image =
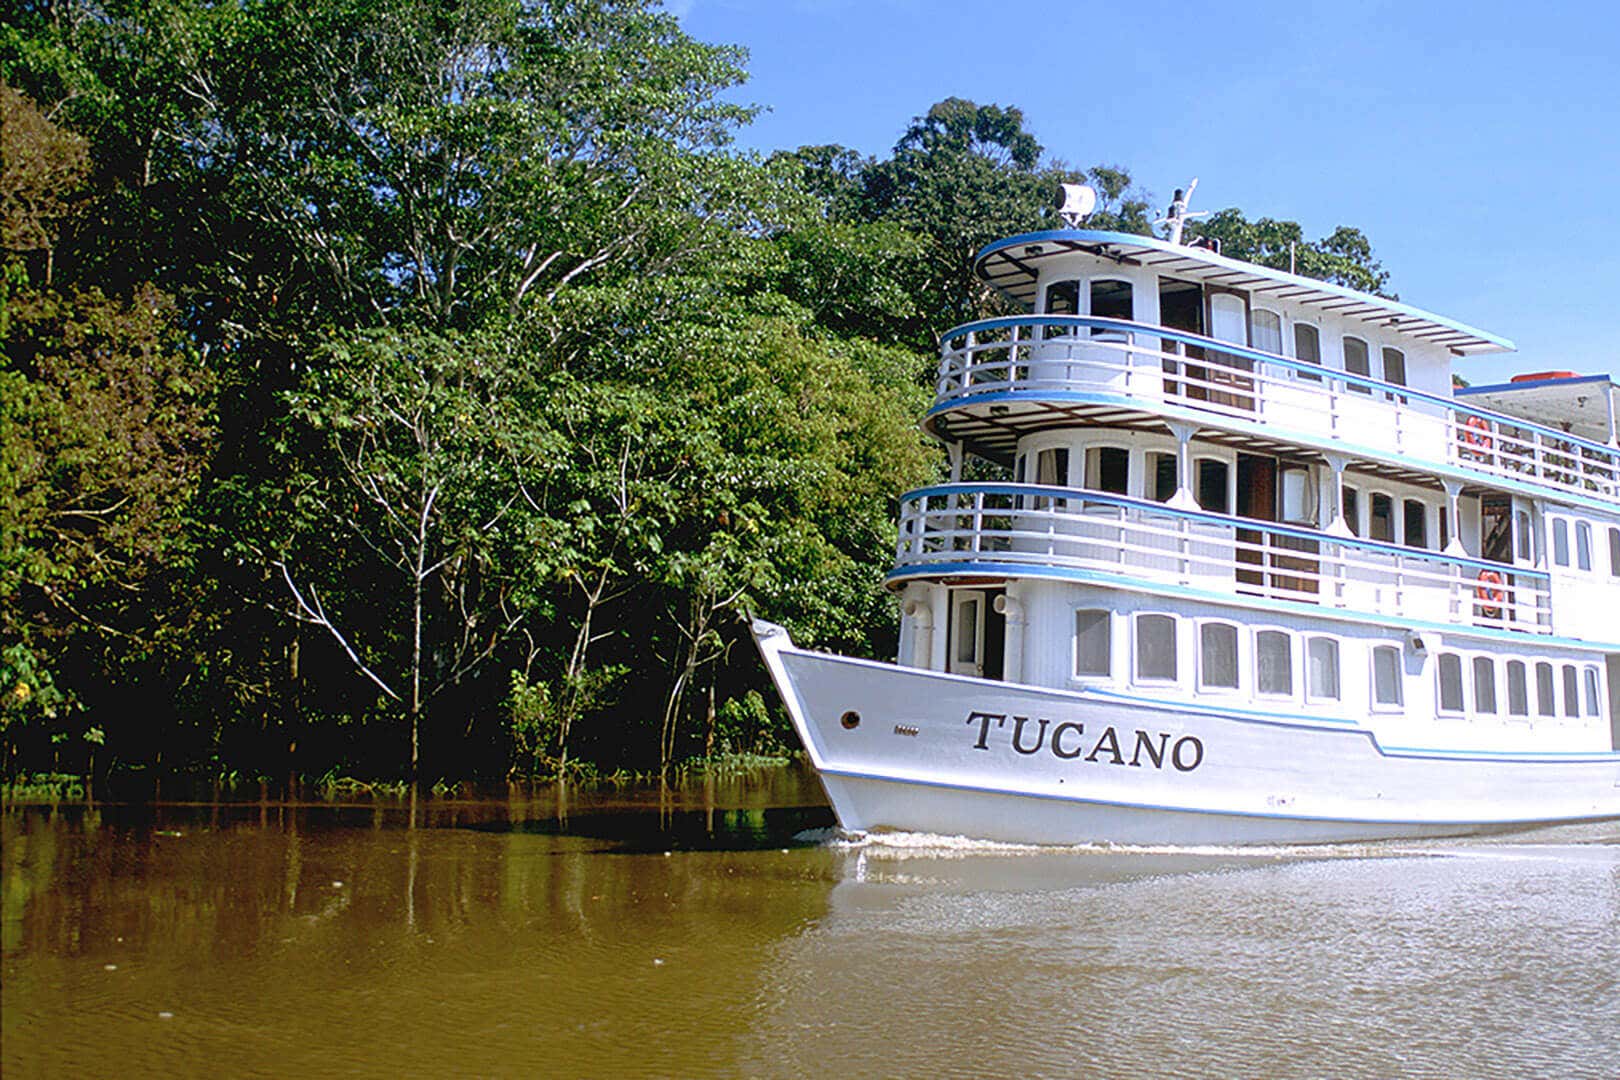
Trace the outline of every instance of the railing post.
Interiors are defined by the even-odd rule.
[[[973,506],[972,528],[973,534],[972,551],[978,555],[981,551],[982,543],[983,509],[984,493],[982,491],[974,493]]]

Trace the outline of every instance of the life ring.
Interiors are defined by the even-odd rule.
[[[1493,444],[1489,424],[1484,418],[1476,415],[1469,415],[1464,419],[1462,427],[1462,436],[1465,443],[1471,446],[1486,450],[1492,449]]]
[[[1476,596],[1481,603],[1481,613],[1488,618],[1499,618],[1507,599],[1503,576],[1495,570],[1485,569],[1478,574],[1476,589]]]

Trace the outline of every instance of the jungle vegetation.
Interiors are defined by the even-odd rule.
[[[1078,168],[1047,156],[1019,109],[949,98],[910,120],[884,158],[829,145],[750,154],[734,143],[755,110],[738,102],[747,60],[741,49],[696,41],[650,0],[22,0],[0,30],[0,339],[0,747],[5,771],[205,770],[214,774],[458,778],[668,767],[699,756],[781,753],[792,742],[742,622],[752,612],[785,624],[800,643],[877,657],[893,653],[896,609],[879,584],[892,552],[897,494],[940,477],[942,455],[919,434],[940,331],[1002,307],[970,273],[971,254],[992,238],[1055,225],[1055,183],[1083,179],[1102,193],[1095,227],[1152,232],[1150,200],[1121,165]],[[1234,253],[1373,290],[1388,281],[1357,229],[1308,243],[1297,226],[1225,210],[1203,225]]]

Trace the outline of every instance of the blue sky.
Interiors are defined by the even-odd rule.
[[[870,154],[887,154],[911,118],[948,95],[1019,107],[1050,156],[1081,167],[1105,162],[1125,166],[1161,209],[1173,188],[1200,177],[1194,209],[1240,208],[1248,215],[1296,219],[1314,239],[1345,223],[1366,232],[1402,300],[1514,340],[1519,354],[1458,360],[1457,371],[1477,383],[1499,381],[1517,371],[1552,369],[1620,373],[1620,4],[1382,2],[1201,4],[1132,0],[1122,3],[971,3],[960,0],[671,0],[688,33],[702,40],[746,46],[752,80],[735,96],[769,109],[742,137],[743,146],[766,150],[833,141]]]

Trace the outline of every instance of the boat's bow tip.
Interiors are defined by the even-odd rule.
[[[780,644],[791,645],[791,641],[785,628],[781,626],[756,617],[750,624],[751,632],[758,643],[762,644],[768,640],[780,638]]]

